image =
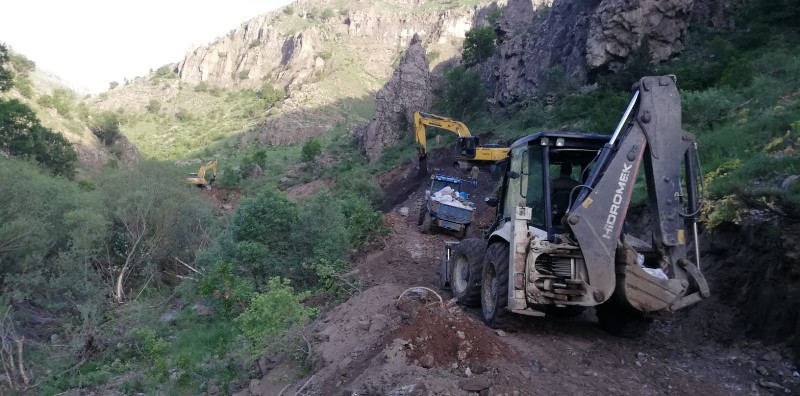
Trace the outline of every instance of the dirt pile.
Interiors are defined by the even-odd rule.
[[[399,340],[406,350],[406,357],[413,364],[426,368],[442,367],[449,368],[464,366],[470,367],[470,372],[477,373],[485,371],[485,362],[511,354],[507,345],[499,341],[497,335],[482,323],[465,314],[459,307],[455,306],[455,299],[447,303],[450,308],[438,303],[415,308],[416,301],[402,302],[398,307],[404,314],[404,325],[388,337],[394,340]]]

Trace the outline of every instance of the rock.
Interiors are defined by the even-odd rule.
[[[795,370],[792,374],[793,377],[800,377],[800,372],[796,371]]]
[[[488,366],[481,362],[476,362],[472,364],[471,363],[470,368],[472,373],[477,374],[481,374],[487,371],[488,370]]]
[[[763,376],[767,376],[768,374],[768,373],[767,369],[763,366],[760,366],[755,369],[755,370],[757,373]]]
[[[465,339],[465,335],[463,331],[457,331],[456,333],[457,337],[461,339]]]
[[[489,378],[483,377],[473,377],[459,380],[458,385],[462,390],[470,392],[479,392],[486,389],[490,388],[492,384]]]
[[[317,342],[328,342],[330,339],[330,335],[325,333],[318,333],[313,335],[312,336],[312,340],[316,341]]]
[[[369,319],[362,319],[357,322],[357,324],[358,328],[364,330],[369,330],[371,323]]]
[[[175,312],[166,312],[160,317],[160,321],[162,324],[170,326],[175,324],[176,323],[178,318],[178,314]]]
[[[428,396],[429,392],[424,384],[420,382],[418,382],[411,385],[400,386],[393,389],[387,393],[387,396]]]
[[[366,155],[370,162],[374,162],[382,155],[383,149],[396,143],[404,136],[413,132],[413,112],[418,111],[426,111],[432,103],[432,82],[426,53],[422,43],[417,41],[410,45],[390,79],[376,94],[376,106],[374,115],[369,124],[356,130],[354,134],[358,142],[360,151]]]
[[[496,334],[500,337],[505,337],[506,335],[506,333],[502,330],[499,329],[495,330]]]
[[[262,380],[258,379],[252,379],[249,384],[249,387],[248,387],[250,394],[256,394],[260,393],[261,383]]]
[[[465,340],[459,343],[458,348],[457,357],[459,361],[463,361],[466,360],[472,350],[472,345],[469,341]]]
[[[780,361],[782,357],[780,353],[776,351],[771,351],[761,357],[762,360],[770,362],[775,362]]]
[[[191,308],[198,316],[205,317],[213,315],[213,310],[209,307],[197,302],[191,306]]]
[[[434,358],[431,354],[427,354],[425,355],[419,359],[419,363],[421,367],[428,368],[432,368],[434,365]]]
[[[707,3],[721,3],[715,0],[608,0],[578,3],[567,0],[509,0],[505,11],[494,27],[498,37],[498,45],[494,56],[481,65],[481,76],[488,90],[486,99],[491,109],[513,112],[526,105],[530,98],[541,97],[540,92],[547,85],[545,79],[556,65],[564,72],[561,84],[579,86],[586,83],[590,74],[596,70],[618,70],[629,56],[641,51],[644,43],[649,43],[647,58],[657,61],[668,59],[682,51],[689,23],[693,20],[698,23],[726,24],[725,11],[721,6],[702,7],[706,12],[693,18],[693,9]],[[550,7],[544,18],[533,17],[543,7]]]
[[[758,380],[758,385],[766,389],[782,391],[784,390],[784,387],[774,382],[762,380]]]
[[[786,177],[781,184],[781,189],[785,191],[787,191],[800,182],[800,175],[791,175],[787,177]]]
[[[221,388],[217,385],[213,384],[209,386],[207,392],[208,395],[216,395],[220,394],[221,390]]]
[[[406,217],[408,216],[410,211],[408,207],[401,207],[399,210],[399,214],[404,217]]]

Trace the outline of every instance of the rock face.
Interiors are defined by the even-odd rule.
[[[416,33],[428,47],[435,47],[444,59],[457,53],[466,33],[472,26],[477,7],[462,6],[433,11],[434,6],[441,8],[440,1],[408,0],[385,0],[381,2],[358,1],[345,8],[323,4],[318,0],[299,0],[288,6],[248,21],[208,45],[191,50],[174,68],[182,81],[196,84],[203,81],[216,86],[246,88],[257,88],[267,81],[288,91],[325,73],[346,65],[336,64],[336,57],[331,58],[331,52],[347,53],[351,61],[372,75],[382,78],[390,74],[392,62],[399,48],[403,48]],[[424,10],[419,7],[423,3],[436,3],[431,6]],[[490,4],[490,0],[482,0],[478,3]]]
[[[355,133],[360,149],[368,158],[371,163],[379,158],[384,148],[395,144],[405,134],[413,131],[413,112],[418,111],[425,111],[430,107],[432,99],[431,75],[428,66],[428,59],[425,51],[418,37],[414,36],[409,47],[391,78],[387,83],[376,95],[376,108],[374,116],[368,125],[359,129]]]
[[[591,72],[599,70],[616,70],[622,67],[627,57],[641,48],[644,43],[648,43],[651,59],[658,63],[681,52],[689,23],[693,22],[719,28],[732,27],[728,0],[618,0],[584,1],[556,0],[551,2],[538,0],[509,0],[506,11],[495,26],[498,37],[498,49],[495,55],[481,66],[482,75],[489,92],[488,101],[496,107],[503,108],[535,96],[547,73],[557,66],[576,82],[584,83]]]

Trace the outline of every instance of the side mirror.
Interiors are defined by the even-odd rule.
[[[499,201],[497,197],[486,197],[485,200],[485,202],[488,206],[493,207],[497,207],[499,202]]]

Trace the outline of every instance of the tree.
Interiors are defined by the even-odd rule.
[[[467,66],[482,62],[492,56],[495,50],[495,46],[496,34],[494,30],[491,26],[483,26],[479,27],[475,27],[466,33],[463,45],[462,58],[464,62]]]
[[[133,288],[141,288],[151,277],[158,281],[169,268],[175,268],[169,272],[179,272],[180,261],[191,263],[196,250],[205,243],[205,231],[212,220],[210,207],[191,190],[179,183],[180,177],[166,170],[163,165],[155,162],[140,162],[134,169],[119,169],[105,173],[98,186],[112,225],[105,258],[99,265],[111,287],[112,298],[118,303],[129,302],[129,291]]]
[[[112,144],[116,141],[120,134],[120,128],[119,128],[121,121],[118,113],[110,111],[104,111],[101,113],[93,115],[89,124],[89,128],[96,136],[102,140],[103,144],[107,146]]]
[[[10,59],[7,48],[4,45],[0,44],[0,92],[9,91],[13,85],[13,75],[11,71],[7,69],[5,65]]]
[[[10,155],[30,159],[35,161],[47,168],[55,174],[70,177],[74,175],[74,167],[77,160],[77,155],[73,149],[72,144],[61,135],[41,125],[33,110],[29,107],[15,99],[0,101],[0,150]]]

